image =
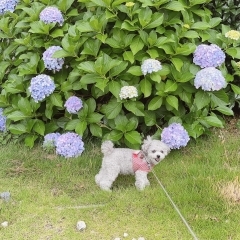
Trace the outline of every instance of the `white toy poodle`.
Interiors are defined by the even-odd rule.
[[[142,190],[147,186],[150,185],[147,175],[155,165],[165,158],[170,151],[170,148],[166,144],[161,141],[157,140],[153,140],[149,135],[146,140],[145,139],[142,146],[142,150],[136,150],[125,148],[114,148],[112,141],[106,141],[102,143],[101,150],[104,155],[101,168],[99,172],[95,177],[95,181],[100,188],[107,191],[110,191],[112,184],[118,176],[120,174],[135,174],[135,178],[136,180],[135,185],[137,189]]]

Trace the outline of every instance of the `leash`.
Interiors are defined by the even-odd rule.
[[[175,210],[176,210],[180,217],[183,222],[189,231],[192,236],[194,240],[198,240],[198,239],[193,231],[181,213],[179,209],[173,201],[172,199],[164,187],[162,183],[161,183],[154,170],[152,168],[152,172],[156,179],[159,184],[163,190],[166,195],[173,206]]]

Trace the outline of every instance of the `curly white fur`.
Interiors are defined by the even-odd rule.
[[[142,151],[125,148],[114,148],[112,141],[106,141],[102,143],[101,150],[104,155],[101,168],[99,172],[95,177],[95,181],[100,188],[107,191],[110,191],[112,184],[115,180],[119,174],[135,174],[135,185],[137,189],[142,190],[147,186],[150,185],[149,181],[147,178],[148,171],[138,170],[134,172],[133,165],[133,153],[142,153],[142,161],[149,165],[154,166],[164,159],[170,151],[170,148],[164,143],[158,140],[153,140],[149,135],[146,140],[144,140],[142,147]]]

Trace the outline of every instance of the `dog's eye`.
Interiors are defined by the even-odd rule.
[[[164,153],[164,151],[159,151],[162,153]]]
[[[157,150],[152,150],[152,153],[155,153],[156,151]]]

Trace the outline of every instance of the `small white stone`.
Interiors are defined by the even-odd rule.
[[[123,235],[124,237],[128,237],[128,233],[124,233]]]
[[[4,227],[8,227],[8,222],[6,221],[0,224],[2,225],[0,226]]]
[[[77,230],[82,231],[86,229],[86,223],[83,221],[78,221],[77,224],[76,228],[77,226]]]

